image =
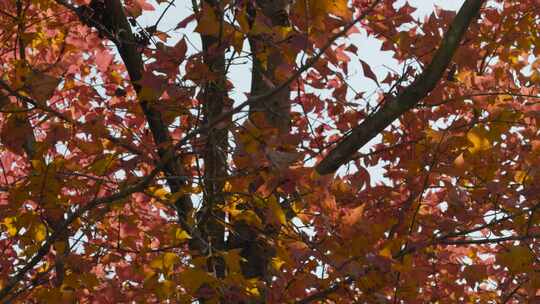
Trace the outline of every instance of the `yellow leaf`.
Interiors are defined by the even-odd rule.
[[[260,293],[257,287],[252,287],[254,288],[247,287],[246,289],[247,293],[253,296],[260,296]]]
[[[244,148],[246,152],[251,154],[256,152],[259,151],[260,144],[256,141],[254,140],[247,142]]]
[[[157,198],[160,200],[166,200],[170,194],[170,192],[166,189],[163,187],[150,187],[149,189],[150,193],[152,196]]]
[[[403,272],[410,272],[414,265],[413,264],[413,258],[409,255],[405,255],[405,256],[401,261],[400,263],[396,263],[392,264],[392,269],[396,271]]]
[[[268,202],[269,208],[273,215],[278,221],[281,225],[285,225],[286,224],[286,220],[285,213],[284,213],[275,196],[271,196],[268,200]]]
[[[392,256],[392,253],[389,247],[386,247],[382,249],[379,253],[379,255],[384,256],[382,257],[390,258],[391,260]]]
[[[286,264],[285,263],[281,258],[276,256],[277,257],[273,257],[271,263],[272,267],[276,270],[280,270],[282,265]]]
[[[474,154],[478,152],[488,150],[491,146],[489,141],[487,137],[487,133],[485,129],[480,127],[478,127],[471,129],[467,134],[467,138],[469,142],[474,146],[469,148],[469,151],[473,154]]]
[[[150,262],[150,267],[159,270],[163,270],[161,271],[167,272],[171,271],[173,266],[179,261],[179,258],[177,254],[169,252],[167,252],[163,254],[162,255],[155,258]]]
[[[179,258],[177,254],[169,252],[167,252],[163,254],[163,264],[165,268],[170,268],[179,261]]]
[[[89,167],[90,172],[94,173],[99,176],[101,176],[105,174],[112,166],[116,158],[112,155],[107,155],[107,156],[97,160]]]
[[[247,6],[244,6],[241,11],[241,13],[236,16],[236,20],[238,23],[242,32],[245,33],[249,32],[251,28],[250,23],[250,22],[248,19]]]
[[[325,9],[328,14],[330,14],[347,19],[347,20],[351,18],[352,14],[352,12],[350,8],[349,10],[348,4],[348,0],[332,0],[320,1],[314,0],[320,3],[324,3]],[[313,0],[311,1],[314,2]]]
[[[348,6],[348,0],[327,0],[323,1],[319,0],[296,0],[294,6],[293,11],[303,18],[309,17],[311,26],[324,32],[326,26],[324,21],[327,16],[332,15],[349,21],[352,17],[352,10]],[[306,12],[306,8],[309,10]]]
[[[45,226],[42,224],[40,223],[34,226],[33,227],[33,238],[38,242],[45,240],[47,234],[47,230]]]
[[[509,268],[510,273],[515,274],[526,272],[531,270],[531,265],[534,261],[534,257],[531,253],[527,247],[523,246],[511,247],[508,251],[497,254],[496,259],[498,264],[500,264]]]
[[[232,44],[236,52],[240,53],[243,49],[244,40],[245,40],[244,34],[238,31],[235,31],[233,34],[233,39]]]
[[[432,129],[428,129],[426,132],[426,138],[429,139],[430,142],[440,142],[442,137],[442,133],[438,131]]]
[[[49,263],[45,261],[42,265],[35,269],[39,273],[44,273],[49,271],[50,269],[50,265]]]
[[[80,275],[80,277],[81,283],[88,288],[92,289],[93,287],[98,285],[99,283],[99,281],[96,275],[92,273],[88,272],[86,272]]]
[[[180,281],[182,282],[182,286],[189,292],[194,292],[198,290],[203,284],[210,284],[214,282],[215,278],[206,271],[199,269],[189,268],[191,269],[187,269],[180,273]]]
[[[514,176],[514,180],[518,183],[521,184],[523,184],[530,179],[526,171],[519,170],[518,172],[517,170]]]
[[[230,250],[223,254],[223,257],[227,266],[228,272],[231,273],[241,273],[241,269],[240,262],[243,258],[240,255],[240,253],[241,249],[232,249],[234,250]]]
[[[175,232],[175,236],[176,240],[181,241],[191,238],[189,234],[184,230],[177,228],[176,228]]]
[[[198,194],[202,192],[202,188],[199,186],[194,186],[196,187],[191,187],[191,191],[190,193],[194,194]]]
[[[52,289],[41,289],[38,293],[37,295],[40,300],[41,303],[46,303],[44,304],[53,303],[62,303],[62,293],[59,288],[56,288]]]
[[[16,218],[14,217],[8,217],[4,219],[3,224],[6,228],[9,235],[10,236],[12,237],[18,234],[18,230],[15,224],[16,222]]]
[[[158,296],[161,300],[167,299],[169,297],[174,293],[176,285],[175,285],[173,281],[169,280],[165,280],[161,282],[159,282],[159,283],[155,289]]]
[[[151,268],[160,270],[163,269],[163,259],[162,261],[161,257],[157,257],[150,262],[150,266]]]
[[[232,190],[232,186],[230,182],[228,181],[226,181],[223,187],[223,191],[226,192],[231,192]]]

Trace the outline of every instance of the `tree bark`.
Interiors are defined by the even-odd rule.
[[[206,132],[206,143],[203,157],[204,161],[204,190],[203,205],[198,215],[198,228],[203,239],[207,240],[209,246],[205,255],[210,256],[208,261],[209,271],[220,277],[225,277],[225,264],[222,258],[213,253],[214,249],[220,251],[225,250],[225,214],[218,205],[224,201],[223,190],[224,183],[227,173],[228,133],[229,120],[221,122],[220,126],[225,125],[227,127],[211,128]],[[203,59],[212,74],[216,75],[217,79],[207,82],[204,86],[202,97],[204,117],[204,124],[215,121],[226,109],[230,102],[226,91],[225,49],[222,44],[221,37],[202,35]],[[203,7],[212,9],[223,23],[223,14],[219,1],[211,0],[203,0],[207,5]]]
[[[250,36],[249,40],[252,56],[252,72],[251,91],[250,96],[259,96],[275,89],[280,83],[275,74],[279,65],[285,62],[283,54],[281,50],[276,48],[266,37],[260,36]],[[288,134],[291,122],[290,109],[290,91],[288,87],[280,88],[276,93],[253,104],[250,108],[250,120],[257,126],[262,128],[267,127],[276,128],[280,134]],[[287,1],[270,1],[258,0],[256,3],[260,10],[270,21],[272,27],[284,27],[289,25],[287,9]],[[264,65],[260,55],[266,52],[269,53]],[[265,125],[261,125],[258,115],[263,116]]]
[[[290,90],[288,85],[280,87],[281,83],[275,75],[279,65],[286,62],[282,50],[278,49],[266,36],[250,36],[249,40],[253,61],[251,88],[250,96],[262,96],[277,89],[275,93],[250,105],[249,116],[250,122],[256,127],[262,129],[270,128],[277,130],[277,136],[289,135],[291,122]],[[273,246],[268,240],[274,239],[279,229],[266,229],[262,231],[244,222],[234,224],[234,232],[229,241],[229,248],[241,248],[241,256],[246,260],[242,265],[243,275],[247,278],[255,278],[262,282],[269,282],[268,266],[275,253]],[[261,13],[270,21],[272,27],[284,27],[289,25],[288,14],[288,1],[267,1],[259,0],[254,2],[257,7],[253,12]],[[264,303],[264,292],[259,298],[253,299],[253,303]],[[262,219],[264,217],[262,210],[254,210]],[[251,16],[254,20],[257,16]],[[279,202],[279,196],[275,199]]]

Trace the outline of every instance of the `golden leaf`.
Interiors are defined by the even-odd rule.
[[[149,190],[150,194],[160,200],[164,200],[163,201],[167,200],[170,194],[170,192],[166,189],[163,187],[150,187]]]
[[[16,218],[14,217],[8,217],[4,219],[3,224],[6,228],[7,233],[8,231],[9,236],[13,237],[13,236],[17,235],[18,231],[16,224],[15,226]]]
[[[281,225],[285,225],[286,223],[286,219],[285,214],[277,201],[276,197],[272,195],[268,200],[268,206],[270,210],[273,215]]]
[[[162,270],[164,272],[169,272],[171,271],[173,266],[179,261],[179,258],[177,254],[169,252],[166,252],[162,254],[162,255],[155,258],[150,262],[150,267],[158,270]]]
[[[184,241],[182,240],[190,239],[191,237],[185,230],[178,228],[176,228],[175,233],[175,239],[179,241]]]
[[[478,152],[488,150],[491,146],[489,141],[487,137],[487,133],[485,129],[480,127],[476,127],[472,129],[467,133],[467,138],[469,142],[474,146],[469,148],[469,151],[473,154],[477,153]]]
[[[277,256],[272,258],[271,263],[272,267],[276,270],[280,270],[281,268],[285,263],[280,257]]]
[[[521,170],[517,170],[514,175],[514,179],[517,183],[522,184],[523,184],[531,179],[531,178],[526,171]]]
[[[380,249],[379,255],[380,255],[384,257],[389,258],[391,259],[392,257],[392,253],[389,247],[386,247],[381,250]]]
[[[33,226],[33,238],[38,242],[44,241],[47,235],[47,230],[45,226],[43,224],[39,223],[39,224]]]
[[[210,284],[215,281],[215,278],[213,277],[206,271],[199,269],[189,268],[191,269],[187,269],[180,273],[180,280],[183,286],[188,292],[192,292],[196,291],[204,284]]]

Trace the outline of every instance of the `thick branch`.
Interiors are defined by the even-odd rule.
[[[432,61],[419,77],[398,96],[387,101],[381,109],[354,128],[350,134],[342,140],[316,167],[316,171],[321,175],[334,173],[339,167],[347,162],[354,154],[359,149],[366,144],[395,120],[415,106],[430,92],[434,89],[450,62],[454,54],[458,48],[461,40],[469,26],[478,15],[484,0],[467,0],[461,8],[451,24],[434,56]]]
[[[142,58],[141,46],[137,43],[120,0],[105,0],[105,10],[101,19],[102,24],[96,23],[95,20],[87,20],[80,12],[80,10],[67,3],[65,0],[55,0],[74,12],[83,23],[96,27],[101,31],[105,31],[109,39],[113,41],[117,48],[128,72],[132,84],[136,92],[140,95],[142,88],[139,82],[142,79],[144,71],[144,64]],[[155,142],[158,147],[158,153],[161,159],[163,159],[168,150],[172,148],[172,142],[166,125],[163,121],[160,112],[151,105],[151,100],[140,98],[140,105],[148,122],[151,133]],[[184,195],[176,203],[178,212],[178,216],[184,220],[192,207],[190,196]],[[165,171],[167,176],[183,176],[183,169],[179,163],[173,159],[165,164]],[[185,183],[185,181],[173,178],[169,178],[167,182],[172,192],[177,192]]]
[[[203,239],[208,241],[213,248],[202,246],[198,242],[190,244],[190,248],[203,251],[205,255],[217,250],[223,250],[225,246],[225,228],[223,224],[225,220],[225,214],[219,206],[223,199],[223,188],[227,172],[228,127],[218,128],[212,127],[205,132],[206,142],[203,155],[204,163],[204,197],[201,208],[197,215],[197,227]],[[214,121],[224,110],[230,104],[226,90],[225,48],[222,44],[221,33],[217,35],[201,35],[204,62],[216,78],[205,82],[202,90],[201,97],[205,122]],[[223,277],[225,273],[225,262],[221,259],[213,256],[209,259],[208,270],[218,277]],[[207,5],[201,6],[202,10],[208,9],[213,10],[223,26],[224,19],[221,2],[212,0],[203,0]],[[229,125],[231,117],[229,117],[225,125]]]

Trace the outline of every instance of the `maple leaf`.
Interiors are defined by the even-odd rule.
[[[362,60],[360,60],[361,66],[362,64],[362,69],[364,73],[365,77],[369,78],[376,82],[377,85],[379,85],[379,83],[376,76],[369,65],[364,61]]]
[[[25,86],[30,95],[36,100],[42,103],[46,102],[53,94],[59,83],[60,83],[61,79],[46,74],[42,72],[36,70],[32,70],[26,77]]]
[[[24,153],[25,149],[25,145],[30,145],[30,142],[33,135],[31,126],[27,122],[27,117],[23,114],[10,114],[7,118],[0,132],[0,139],[2,140],[2,144],[7,148],[18,154]],[[15,133],[14,130],[18,130]]]
[[[468,149],[473,154],[481,151],[488,150],[491,146],[489,139],[488,141],[487,133],[484,128],[479,127],[481,128],[474,128],[470,130],[467,134],[467,138],[471,143],[474,146]]]
[[[220,27],[220,22],[217,17],[213,7],[208,4],[207,2],[203,2],[201,10],[202,13],[198,19],[197,24],[195,31],[203,35],[216,36],[218,35]]]

